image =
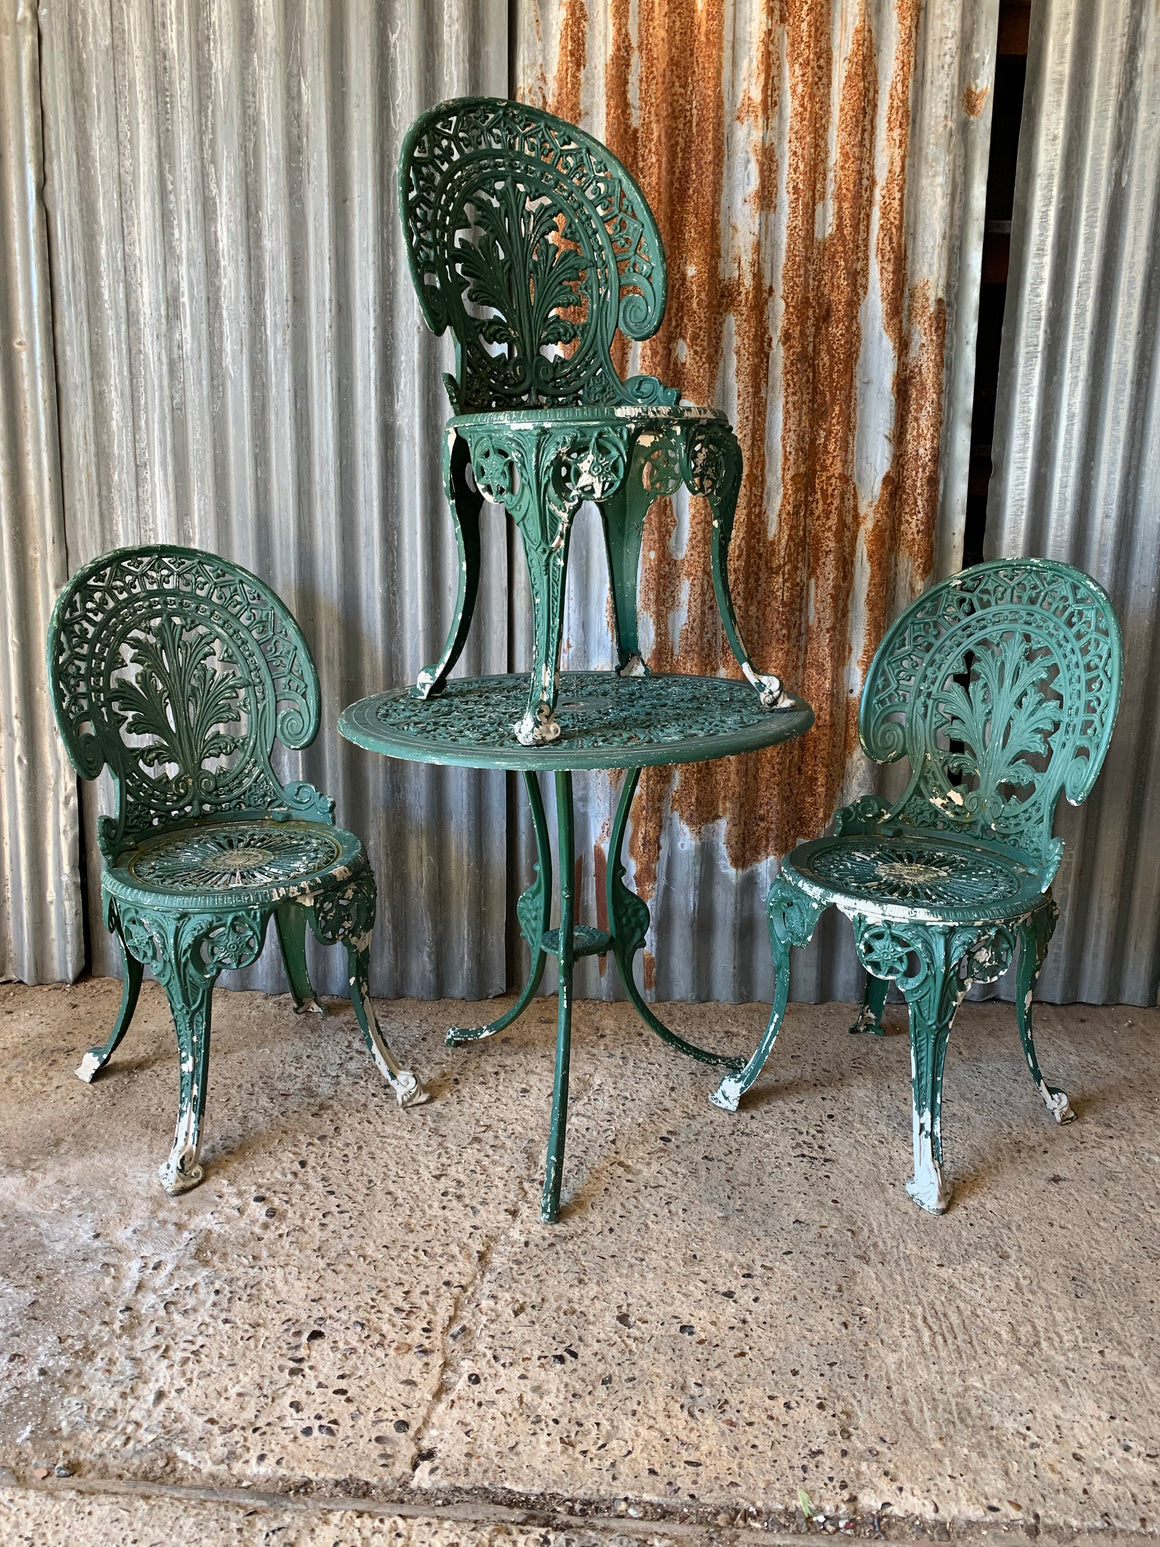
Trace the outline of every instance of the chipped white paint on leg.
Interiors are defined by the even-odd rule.
[[[781,680],[774,674],[758,674],[749,661],[741,662],[743,673],[752,686],[758,689],[762,707],[768,710],[792,708],[794,702],[791,696],[785,692]]]
[[[929,1109],[921,1113],[915,1110],[913,1116],[914,1176],[906,1182],[907,1193],[918,1205],[928,1212],[941,1213],[949,1206],[951,1193],[944,1183],[940,1167],[934,1156],[932,1137],[932,1116]]]
[[[738,1110],[740,1098],[745,1090],[739,1075],[726,1075],[721,1081],[718,1087],[709,1098],[712,1103],[723,1110],[734,1112]]]
[[[76,1071],[77,1077],[85,1083],[91,1083],[102,1066],[102,1061],[96,1051],[90,1050],[84,1056]]]

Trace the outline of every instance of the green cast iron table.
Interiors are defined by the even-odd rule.
[[[451,1045],[480,1040],[506,1028],[524,1011],[537,991],[548,953],[557,956],[559,993],[554,1091],[541,1211],[545,1224],[557,1220],[566,1132],[574,962],[577,957],[612,953],[627,996],[648,1026],[665,1041],[698,1061],[738,1071],[745,1061],[695,1047],[667,1028],[644,1000],[634,981],[634,960],[644,943],[651,916],[645,903],[624,884],[623,844],[632,800],[642,767],[714,760],[797,738],[814,724],[812,708],[794,696],[785,708],[766,710],[749,684],[724,678],[676,675],[623,676],[608,671],[561,674],[557,710],[561,736],[546,745],[524,746],[512,730],[526,705],[527,674],[449,680],[439,696],[422,700],[412,688],[370,696],[345,709],[339,719],[340,734],[363,748],[397,758],[426,763],[520,771],[524,776],[534,826],[538,856],[535,879],[518,901],[517,918],[532,955],[528,979],[515,1004],[495,1021],[477,1028],[451,1027],[446,1038]],[[608,931],[574,922],[573,772],[592,769],[627,771],[612,828],[606,880]],[[557,806],[559,927],[552,929],[552,862],[544,807],[537,775],[541,771],[554,773]]]

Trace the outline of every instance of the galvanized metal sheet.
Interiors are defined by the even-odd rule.
[[[871,777],[853,741],[857,691],[877,637],[903,602],[959,560],[996,0],[809,0],[785,10],[755,3],[521,3],[515,5],[517,87],[604,136],[643,180],[667,238],[672,285],[668,321],[639,364],[729,410],[748,455],[734,557],[735,594],[757,653],[800,685],[819,709],[816,736],[788,752],[646,781],[631,846],[637,883],[650,898],[666,955],[644,978],[666,996],[752,999],[771,990],[761,908],[778,852],[816,829]],[[316,649],[327,704],[410,678],[435,651],[451,604],[456,558],[438,480],[441,347],[423,332],[402,257],[391,194],[396,146],[413,114],[444,95],[507,90],[508,6],[459,0],[421,7],[356,0],[41,1],[43,99],[69,567],[115,544],[158,538],[202,544],[258,569],[298,612]],[[501,777],[386,766],[338,741],[332,714],[300,769],[338,798],[340,819],[365,835],[385,893],[372,979],[377,993],[482,993],[502,988],[516,883],[503,823],[511,800]],[[728,670],[708,585],[703,514],[678,502],[653,511],[641,587],[655,664]],[[481,605],[463,671],[520,665],[526,598],[521,560],[492,512]],[[608,659],[603,560],[593,523],[577,535],[568,664]],[[794,991],[807,998],[854,994],[857,970],[828,923],[800,962]],[[592,857],[581,892],[596,914],[610,815],[608,781],[583,781],[579,833]],[[93,930],[94,966],[112,967],[100,927]],[[337,962],[323,964],[322,987],[342,988]],[[270,962],[246,980],[281,985]],[[586,991],[605,991],[593,962]]]
[[[75,978],[84,963],[76,784],[52,722],[42,645],[54,595],[67,576],[61,496],[46,225],[41,190],[43,164],[37,16],[33,3],[0,7],[0,293],[0,704],[0,977],[35,982]]]
[[[669,256],[669,306],[661,332],[622,360],[730,413],[747,457],[730,569],[740,617],[760,668],[781,673],[815,706],[818,728],[804,741],[739,760],[644,774],[630,840],[636,885],[652,905],[663,957],[645,960],[645,982],[664,997],[767,998],[773,988],[762,906],[780,852],[822,830],[837,804],[868,788],[873,773],[857,747],[856,718],[860,683],[887,623],[927,582],[960,566],[997,3],[818,0],[785,7],[759,1],[549,0],[522,9],[516,62],[519,94],[582,124],[607,142],[639,178],[658,218]],[[680,500],[655,505],[646,532],[640,588],[653,667],[715,673],[734,670],[712,600],[706,514]],[[605,665],[610,657],[604,565],[595,524],[574,538],[567,663]],[[793,992],[805,998],[853,997],[861,981],[847,939],[826,924],[811,952],[799,954]],[[595,906],[613,799],[606,782],[590,780],[577,826],[591,859],[583,890]],[[602,992],[596,964],[585,963],[587,992]]]
[[[1160,510],[1160,33],[1160,9],[1153,0],[1108,0],[1094,8],[1080,0],[1037,0],[1032,12],[1028,74],[1019,156],[986,539],[988,555],[1033,554],[1064,559],[1089,572],[1108,589],[1124,627],[1124,690],[1118,725],[1096,791],[1078,811],[1061,804],[1057,829],[1068,845],[1055,888],[1062,914],[1038,990],[1047,999],[1155,1004],[1160,990]]]
[[[381,884],[371,983],[378,994],[481,995],[504,988],[507,869],[504,777],[390,765],[342,742],[335,725],[339,708],[361,695],[410,680],[441,645],[457,574],[455,547],[439,481],[439,433],[448,409],[440,381],[446,349],[424,330],[407,273],[394,203],[394,172],[402,134],[418,110],[450,94],[506,90],[506,6],[493,0],[443,0],[431,5],[314,0],[41,0],[40,20],[68,567],[121,544],[160,540],[200,545],[254,568],[289,602],[314,649],[326,712],[317,744],[288,766],[336,797],[338,820],[364,836]],[[488,544],[478,623],[462,668],[472,673],[507,666],[506,546],[501,529]],[[341,952],[320,952],[314,966],[322,991],[345,991]],[[281,991],[284,980],[272,949],[241,981]],[[116,970],[100,922],[91,930],[95,971]],[[92,888],[100,871],[92,846],[96,795],[85,804]]]

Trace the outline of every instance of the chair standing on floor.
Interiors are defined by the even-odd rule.
[[[296,750],[312,743],[319,725],[319,682],[307,645],[292,615],[272,591],[247,570],[207,553],[165,545],[113,551],[85,565],[64,588],[53,610],[48,639],[48,666],[55,717],[72,761],[81,777],[92,779],[109,766],[117,810],[98,824],[105,924],[120,940],[124,961],[123,998],[108,1041],[88,1051],[77,1073],[87,1083],[105,1065],[129,1027],[146,965],[168,992],[181,1058],[178,1120],[172,1152],[160,1172],[166,1192],[179,1195],[202,1180],[198,1146],[207,1085],[212,987],[220,971],[248,966],[261,954],[269,918],[273,917],[296,1010],[324,1013],[309,983],[305,952],[306,923],[322,943],[346,945],[353,1008],[367,1044],[401,1106],[427,1099],[413,1072],[401,1069],[379,1031],[367,984],[369,946],[376,910],[376,883],[360,840],[334,825],[332,801],[306,782],[281,783],[270,764],[275,739]]]
[[[1032,1039],[1031,1000],[1058,914],[1050,889],[1064,846],[1051,830],[1059,793],[1078,805],[1091,793],[1114,727],[1122,681],[1119,625],[1105,591],[1083,573],[1062,563],[1026,558],[983,563],[934,587],[910,606],[889,630],[874,657],[860,702],[859,733],[865,752],[881,764],[908,757],[911,776],[896,806],[868,796],[837,812],[830,836],[802,844],[785,859],[768,898],[768,920],[777,978],[774,1004],[765,1037],[743,1072],[725,1076],[712,1100],[730,1111],[757,1077],[776,1039],[787,1001],[791,946],[806,946],[824,909],[833,903],[852,920],[858,954],[869,975],[862,1014],[852,1030],[879,1032],[888,981],[896,981],[909,1005],[912,1058],[914,1174],[906,1190],[923,1209],[941,1213],[951,1200],[942,1176],[940,1111],[945,1050],[956,1008],[973,981],[993,981],[1007,968],[1018,944],[1016,1014],[1028,1068],[1049,1112],[1061,1123],[1074,1117],[1065,1093],[1044,1083]]]

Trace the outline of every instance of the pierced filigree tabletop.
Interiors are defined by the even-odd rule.
[[[628,998],[647,1025],[665,1042],[694,1059],[736,1073],[744,1060],[690,1044],[663,1024],[636,985],[633,966],[651,925],[648,907],[624,882],[623,850],[632,800],[643,767],[713,760],[793,739],[809,730],[815,719],[809,704],[787,695],[787,707],[770,711],[746,683],[724,678],[674,674],[638,676],[601,671],[561,674],[557,694],[558,739],[531,747],[517,739],[515,723],[526,698],[527,680],[523,674],[449,680],[441,695],[424,699],[410,688],[367,697],[342,711],[339,731],[355,744],[382,754],[419,762],[522,771],[538,848],[535,878],[517,901],[518,924],[532,954],[528,976],[516,1003],[486,1026],[449,1028],[446,1040],[453,1045],[490,1037],[511,1024],[530,1003],[542,980],[546,955],[557,956],[559,985],[555,1081],[541,1214],[547,1224],[558,1218],[567,1118],[574,960],[588,955],[612,955]],[[572,771],[626,769],[608,844],[605,889],[607,928],[576,922]],[[552,929],[553,859],[537,771],[554,773],[558,838],[559,926]]]
[[[771,712],[764,708],[748,684],[725,678],[673,674],[636,677],[598,671],[561,674],[557,707],[561,737],[545,745],[529,747],[518,742],[513,729],[526,697],[527,677],[520,674],[449,680],[441,697],[423,700],[410,689],[395,690],[363,699],[344,710],[339,720],[340,733],[359,746],[390,756],[431,763],[525,771],[634,768],[711,760],[772,745],[803,735],[814,723],[813,710],[801,699],[793,698],[789,707]]]

